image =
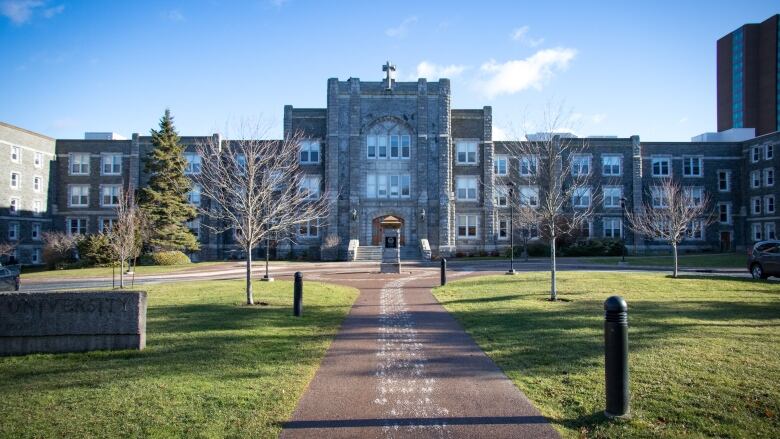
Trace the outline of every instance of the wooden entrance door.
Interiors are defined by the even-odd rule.
[[[388,216],[381,216],[376,218],[372,222],[372,244],[370,245],[376,246],[381,245],[383,238],[383,231],[380,223]],[[401,227],[399,231],[400,235],[400,246],[405,246],[404,225],[405,223],[403,218],[396,216],[396,217],[401,223]]]
[[[731,232],[726,231],[722,231],[721,233],[720,231],[720,242],[721,252],[727,252],[731,251]]]

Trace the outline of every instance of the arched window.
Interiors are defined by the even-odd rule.
[[[384,121],[374,125],[368,132],[366,136],[366,150],[368,159],[410,159],[411,151],[411,136],[405,126],[400,123],[392,121]]]

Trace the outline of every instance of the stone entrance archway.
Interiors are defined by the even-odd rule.
[[[385,218],[391,215],[383,215],[378,217],[377,217],[372,220],[372,238],[371,245],[376,246],[381,245],[383,238],[383,232],[382,228],[381,223]],[[405,239],[404,228],[405,222],[404,218],[396,215],[392,215],[396,218],[401,222],[400,235],[400,246],[405,246]]]

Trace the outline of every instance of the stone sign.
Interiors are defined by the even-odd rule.
[[[386,236],[385,239],[385,247],[388,248],[396,248],[397,246],[397,240],[395,236]]]
[[[130,291],[126,292],[76,292],[18,293],[0,294],[0,355],[18,355],[34,353],[77,352],[97,350],[128,349],[144,349],[145,343],[147,298],[145,292]]]

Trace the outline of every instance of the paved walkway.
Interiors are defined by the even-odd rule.
[[[438,276],[430,270],[414,270],[404,276],[352,273],[345,283],[343,274],[328,280],[360,287],[361,293],[289,422],[285,424],[281,438],[410,438],[558,438],[554,430],[524,396],[433,297],[429,289],[437,285]]]

